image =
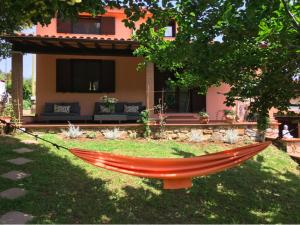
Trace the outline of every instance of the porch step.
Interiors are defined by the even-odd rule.
[[[166,123],[169,124],[195,124],[199,123],[198,115],[193,113],[175,113],[169,114],[169,113],[165,115],[166,117]],[[158,116],[156,116],[155,120],[157,121],[159,120]]]

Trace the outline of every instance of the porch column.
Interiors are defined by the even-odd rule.
[[[153,109],[154,105],[154,64],[152,63],[147,63],[146,70],[146,105],[147,109]],[[150,115],[153,114],[153,110],[151,110],[150,113]]]
[[[13,107],[16,119],[17,119],[20,123],[23,115],[23,54],[20,52],[12,52],[12,99]]]

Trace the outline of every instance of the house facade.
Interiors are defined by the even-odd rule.
[[[224,105],[225,95],[231,88],[225,83],[218,87],[210,87],[205,95],[198,95],[197,90],[184,90],[169,86],[167,81],[174,76],[170,73],[157,70],[152,63],[148,63],[145,69],[137,72],[137,66],[144,59],[133,56],[133,52],[139,44],[131,39],[133,30],[126,27],[122,21],[125,17],[124,11],[110,8],[105,15],[94,18],[87,14],[80,14],[77,20],[73,21],[54,18],[48,26],[37,25],[36,35],[24,35],[6,36],[5,39],[13,44],[13,57],[12,62],[15,90],[14,96],[19,101],[18,105],[22,105],[22,95],[20,87],[22,80],[21,74],[22,53],[36,53],[36,114],[37,118],[44,112],[46,102],[79,102],[81,110],[80,114],[84,116],[93,115],[95,103],[100,101],[101,97],[105,96],[117,98],[121,102],[141,102],[150,110],[163,99],[167,106],[167,112],[174,114],[191,114],[206,110],[211,120],[216,121],[223,120],[223,110],[228,108]],[[171,39],[175,36],[177,25],[170,23],[165,32],[166,38]],[[243,114],[243,105],[237,104],[236,112]]]

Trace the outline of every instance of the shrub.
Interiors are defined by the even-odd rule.
[[[31,101],[27,99],[24,99],[23,102],[23,107],[26,111],[27,110],[31,109]]]
[[[224,115],[236,116],[236,112],[233,110],[226,110],[228,109],[224,110]]]
[[[128,134],[129,138],[134,139],[136,139],[138,135],[136,131],[130,131]]]
[[[224,137],[224,142],[232,144],[234,144],[238,142],[238,132],[234,130],[227,130]]]
[[[69,122],[67,123],[69,123],[68,128],[67,130],[63,130],[63,134],[67,137],[73,139],[79,138],[82,134],[82,132],[81,132],[79,127],[75,127],[74,125]]]
[[[209,116],[208,113],[204,111],[201,111],[198,113],[199,117],[206,118],[210,117]]]
[[[103,134],[106,139],[115,140],[120,138],[122,134],[122,132],[117,128],[112,129],[114,130],[107,130],[103,131]]]
[[[139,120],[137,122],[141,123],[143,126],[143,137],[147,138],[148,137],[151,135],[151,130],[149,124],[149,110],[143,110],[139,115]]]
[[[96,135],[97,137],[96,132],[89,132],[86,134],[86,138],[92,139],[96,139]]]

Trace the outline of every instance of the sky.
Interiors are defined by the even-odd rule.
[[[31,78],[32,72],[32,67],[33,57],[35,57],[35,54],[25,54],[23,57],[23,77],[26,79]],[[8,59],[0,59],[0,70],[4,72],[10,72],[11,70],[11,58],[6,58]],[[30,34],[35,34],[35,27],[27,29],[26,29],[21,32],[21,33]],[[35,76],[35,72],[34,70],[34,74]],[[34,67],[35,69],[35,64]]]

